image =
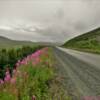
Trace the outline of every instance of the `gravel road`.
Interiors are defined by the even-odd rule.
[[[59,47],[54,47],[53,49],[55,56],[57,60],[57,64],[59,72],[64,76],[64,85],[71,96],[72,95],[74,98],[74,100],[78,100],[77,97],[94,96],[100,96],[100,56],[98,55],[87,53],[85,53],[73,50],[61,48]]]

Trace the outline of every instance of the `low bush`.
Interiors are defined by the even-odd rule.
[[[28,46],[23,46],[22,48],[12,49],[7,50],[5,49],[0,50],[0,78],[3,78],[4,76],[4,72],[8,69],[10,69],[11,72],[12,70],[15,66],[15,62],[16,64],[17,60],[21,60],[22,59],[26,56],[33,53],[34,52],[39,49],[43,47],[41,46],[36,46],[32,47]]]

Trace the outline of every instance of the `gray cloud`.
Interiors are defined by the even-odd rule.
[[[54,41],[63,42],[75,36],[83,33],[100,26],[100,1],[98,0],[0,0],[0,29],[7,30],[3,32],[0,32],[1,35],[8,36],[14,39],[22,39],[36,41]],[[10,32],[6,33],[8,32],[7,31],[12,31]]]

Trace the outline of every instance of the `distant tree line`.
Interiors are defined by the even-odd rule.
[[[4,76],[5,71],[6,71],[8,68],[11,72],[13,68],[14,68],[17,61],[22,59],[28,55],[31,54],[37,50],[43,47],[41,46],[33,46],[35,47],[28,46],[24,46],[21,48],[16,48],[18,49],[13,48],[8,50],[6,49],[1,49],[0,52],[0,78],[3,78]]]

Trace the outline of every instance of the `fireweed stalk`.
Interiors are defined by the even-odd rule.
[[[41,60],[40,56],[45,55],[47,56],[48,54],[47,55],[48,48],[44,48],[44,49],[36,51],[36,52],[30,55],[29,55],[21,60],[18,60],[16,64],[15,65],[15,69],[13,69],[12,73],[13,71],[13,76],[16,76],[16,74],[20,73],[18,69],[18,67],[22,66],[23,65],[27,65],[31,62],[33,66],[34,66],[40,63],[41,61]],[[4,81],[3,79],[0,79],[0,84],[3,84],[10,81],[12,82],[15,81],[16,78],[11,77],[10,71],[8,69],[5,73]]]

